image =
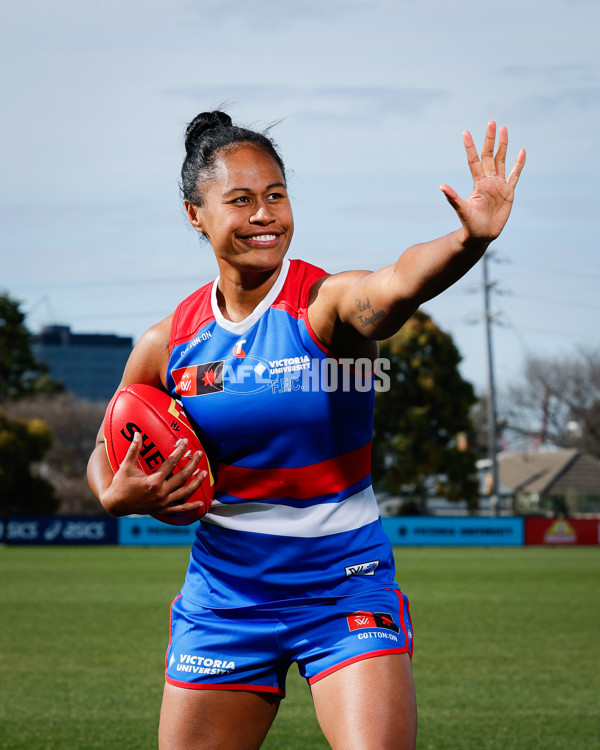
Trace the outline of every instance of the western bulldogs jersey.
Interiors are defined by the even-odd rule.
[[[249,316],[238,323],[223,318],[216,300],[217,280],[196,291],[179,305],[173,317],[167,387],[182,403],[207,452],[215,478],[215,498],[210,510],[198,525],[182,595],[197,604],[214,609],[254,606],[290,606],[314,600],[335,598],[383,587],[396,588],[391,545],[382,529],[370,477],[370,463],[374,393],[369,362],[357,360],[353,369],[334,358],[320,343],[310,328],[307,314],[308,296],[312,284],[327,273],[302,261],[285,259],[275,285]]]

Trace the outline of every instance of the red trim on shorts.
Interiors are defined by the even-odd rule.
[[[183,682],[175,680],[166,675],[166,682],[174,686],[186,689],[207,690],[234,690],[243,691],[273,693],[283,697],[286,695],[285,691],[275,686],[267,686],[248,684],[226,684],[222,683],[216,684]]]
[[[395,592],[399,600],[399,615],[400,623],[405,638],[405,642],[409,648],[407,649],[412,660],[414,644],[414,629],[410,612],[408,597],[405,600],[401,592],[396,589],[390,589]],[[404,619],[404,603],[406,600],[406,610],[413,635],[413,639],[409,640]]]
[[[183,596],[180,592],[172,602],[170,606],[169,615],[169,638],[167,650],[165,654],[165,673],[168,668],[168,653],[171,645],[172,639],[172,617],[173,607],[176,602]]]
[[[353,663],[369,658],[394,654],[409,653],[408,645],[402,648],[381,650],[364,653],[343,661],[323,671],[312,677],[307,679],[308,684],[311,685],[329,675]]]

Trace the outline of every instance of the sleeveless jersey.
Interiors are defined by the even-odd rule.
[[[257,606],[291,606],[315,600],[341,597],[384,587],[396,588],[391,544],[383,531],[371,484],[370,467],[374,394],[370,362],[358,360],[354,369],[335,359],[320,343],[310,328],[307,312],[309,290],[315,281],[327,275],[323,270],[301,261],[285,259],[276,283],[251,314],[241,322],[228,321],[220,312],[216,297],[218,279],[195,292],[178,306],[173,317],[167,387],[182,403],[208,455],[215,478],[215,498],[210,510],[199,524],[182,593],[193,602],[212,609]]]

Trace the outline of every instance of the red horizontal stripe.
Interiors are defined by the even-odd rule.
[[[303,499],[339,492],[357,483],[370,473],[371,455],[371,441],[365,446],[335,458],[303,467],[276,469],[254,469],[224,464],[216,464],[216,491],[248,500],[263,500],[284,497]]]

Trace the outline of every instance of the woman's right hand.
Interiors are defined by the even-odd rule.
[[[119,517],[131,514],[152,514],[159,513],[168,515],[175,514],[203,507],[203,499],[189,503],[185,502],[200,486],[207,476],[207,471],[202,471],[192,478],[198,466],[202,454],[199,450],[190,458],[184,469],[174,474],[173,471],[187,450],[188,443],[187,439],[182,439],[173,451],[156,471],[147,476],[138,466],[137,462],[142,445],[141,433],[136,433],[124,459],[112,480],[100,493],[99,499],[103,506],[111,515]],[[103,457],[108,465],[108,460],[105,452]],[[99,445],[96,450],[100,449],[104,452],[103,446]]]

